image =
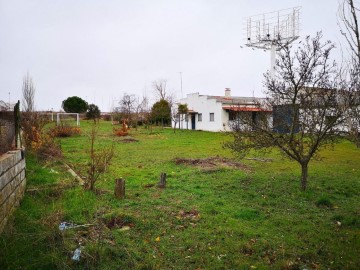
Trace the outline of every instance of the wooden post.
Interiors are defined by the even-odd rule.
[[[21,139],[20,133],[20,129],[21,125],[20,120],[20,101],[18,101],[15,106],[14,109],[15,128],[15,147],[18,148],[22,147],[21,144],[20,137]],[[10,107],[10,104],[9,105]]]
[[[160,188],[165,188],[166,186],[166,173],[161,173],[160,178],[160,180],[158,186]]]
[[[122,178],[118,178],[120,179],[115,179],[115,188],[114,192],[115,198],[120,199],[124,199],[125,197],[125,180]]]

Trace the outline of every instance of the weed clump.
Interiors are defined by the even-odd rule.
[[[334,205],[328,197],[324,196],[320,198],[316,201],[316,206],[318,207],[333,208],[334,206]]]

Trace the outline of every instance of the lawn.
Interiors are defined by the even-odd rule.
[[[258,160],[237,161],[229,150],[223,148],[223,142],[232,138],[225,134],[197,131],[175,131],[165,128],[130,130],[131,140],[113,136],[110,122],[100,122],[97,144],[99,149],[115,144],[115,155],[109,168],[96,185],[96,193],[84,191],[69,173],[61,162],[51,163],[38,162],[31,154],[27,158],[27,174],[28,184],[25,196],[0,238],[0,269],[237,269],[358,269],[360,262],[360,208],[359,204],[360,182],[360,150],[347,141],[343,141],[331,149],[323,150],[321,161],[311,161],[309,169],[309,185],[306,192],[300,191],[300,168],[276,152],[267,155],[253,154]],[[85,176],[89,153],[89,133],[91,122],[81,121],[82,135],[60,139],[65,161],[81,176]],[[116,200],[113,194],[115,179],[121,177],[126,180],[126,199]],[[80,225],[89,225],[60,231],[58,226],[63,220]],[[162,172],[167,173],[167,187],[163,190],[156,186]],[[81,243],[81,261],[72,261],[71,256]]]

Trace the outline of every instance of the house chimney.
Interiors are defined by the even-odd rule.
[[[231,95],[231,89],[229,88],[225,88],[225,97],[230,97]]]

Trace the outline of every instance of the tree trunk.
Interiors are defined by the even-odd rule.
[[[308,163],[302,163],[301,166],[301,170],[302,168],[301,173],[302,171],[301,178],[301,188],[304,192],[306,190],[307,186],[308,170]]]

